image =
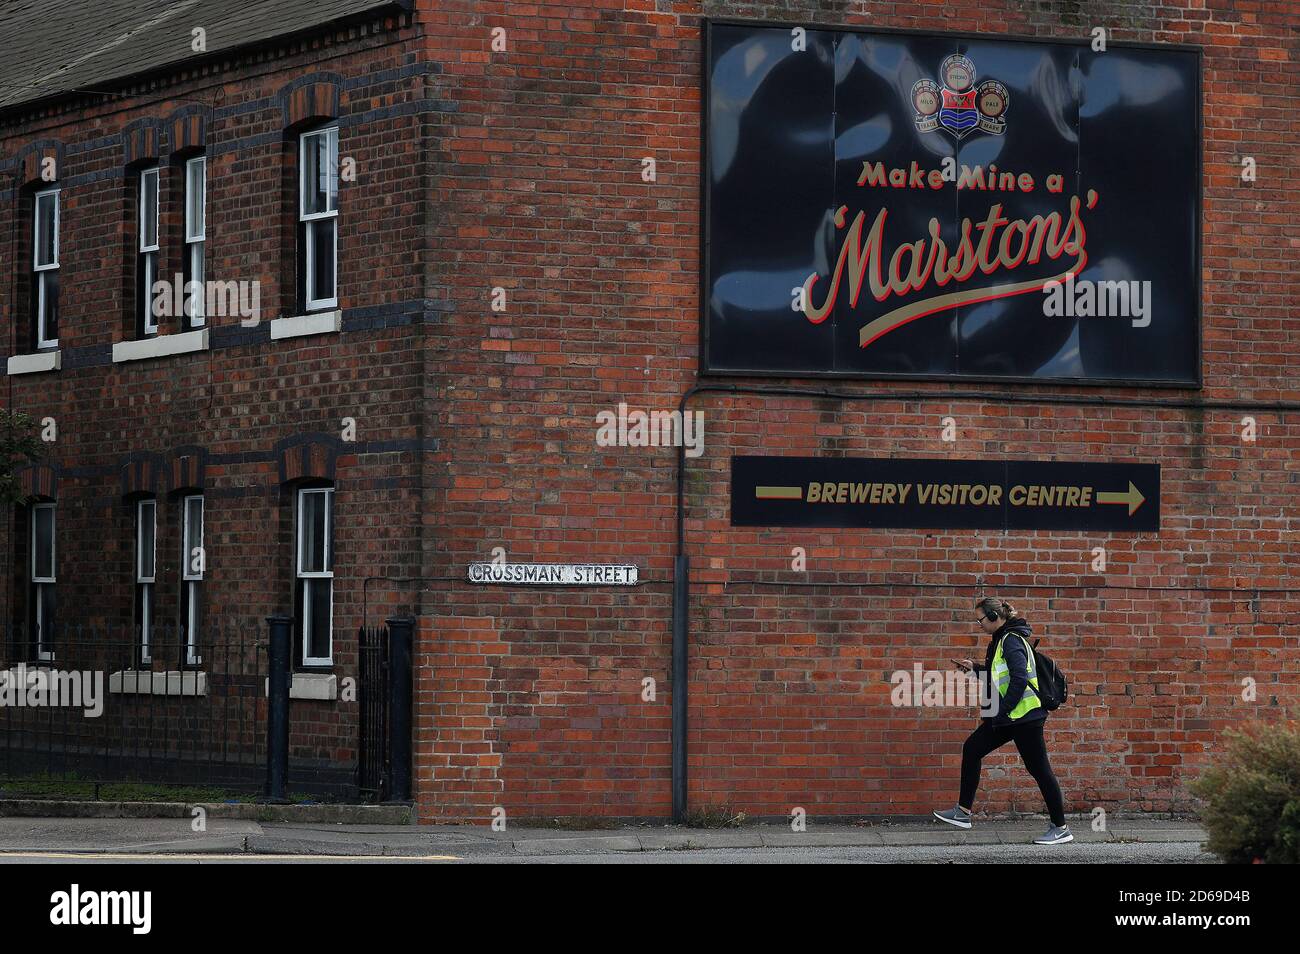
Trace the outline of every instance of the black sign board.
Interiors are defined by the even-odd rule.
[[[1201,53],[1192,47],[1108,44],[1103,53],[1080,41],[870,31],[713,21],[706,25],[704,280],[702,300],[702,367],[709,373],[754,375],[1004,379],[1197,387],[1200,383]]]
[[[732,456],[731,522],[733,526],[1110,531],[1159,532],[1160,472],[1159,464],[926,459]]]

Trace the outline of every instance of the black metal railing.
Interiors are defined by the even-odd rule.
[[[413,740],[413,644],[415,620],[409,617],[393,617],[381,627],[361,627],[358,636],[358,701],[360,705],[360,724],[357,783],[361,797],[376,801],[408,801],[412,798]]]
[[[238,790],[260,790],[266,776],[266,628],[260,620],[209,626],[190,644],[176,627],[153,626],[147,651],[137,626],[52,626],[37,636],[22,627],[8,626],[0,655],[0,785],[13,785],[16,780],[72,780],[218,786]]]
[[[295,794],[376,801],[410,801],[412,785],[412,617],[389,618],[383,626],[361,629],[355,651],[340,654],[343,677],[356,665],[356,695],[292,705],[292,620],[286,616],[209,626],[191,643],[176,626],[154,626],[147,647],[137,626],[59,625],[34,634],[20,626],[7,625],[0,648],[0,796],[59,782],[128,782],[211,787],[257,793],[278,803]]]
[[[359,715],[358,786],[361,797],[370,801],[381,801],[387,798],[388,732],[387,716],[388,640],[387,628],[362,626],[358,635],[358,691]]]

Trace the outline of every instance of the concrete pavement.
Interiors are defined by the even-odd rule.
[[[0,817],[0,862],[26,860],[90,860],[97,855],[128,859],[254,860],[259,855],[284,859],[528,861],[564,860],[671,861],[1021,861],[1025,859],[1106,863],[1136,861],[1188,863],[1216,861],[1201,849],[1206,833],[1192,821],[1111,818],[1106,831],[1092,831],[1087,819],[1072,820],[1076,842],[1061,846],[1035,846],[1029,843],[1046,828],[1045,820],[980,821],[968,832],[924,821],[900,824],[810,824],[804,833],[779,824],[751,824],[740,828],[702,829],[646,824],[586,831],[510,827],[503,831],[472,825],[410,826],[263,822],[234,818],[207,818],[203,830],[195,831],[189,818],[50,818]]]

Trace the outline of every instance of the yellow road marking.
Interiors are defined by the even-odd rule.
[[[316,855],[260,854],[232,852],[194,853],[187,854],[165,853],[44,852],[36,851],[0,851],[0,860],[7,858],[45,858],[75,860],[98,859],[135,860],[211,860],[231,858],[249,860],[303,860],[320,859],[370,861],[374,860],[439,861],[463,860],[463,856],[443,855]]]

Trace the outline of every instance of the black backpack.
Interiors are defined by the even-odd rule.
[[[1067,701],[1068,694],[1068,681],[1064,672],[1054,662],[1051,658],[1036,649],[1040,640],[1036,638],[1031,647],[1038,684],[1038,695],[1043,707],[1049,711],[1056,710]]]

